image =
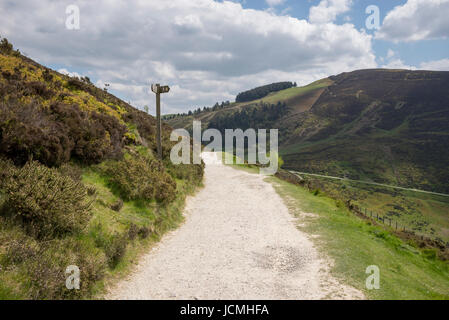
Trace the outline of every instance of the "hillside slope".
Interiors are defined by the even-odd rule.
[[[330,77],[304,87],[287,89],[268,96],[263,99],[244,103],[234,103],[224,109],[212,112],[203,112],[197,115],[186,117],[175,117],[167,121],[171,126],[190,128],[193,118],[201,120],[205,128],[212,127],[222,130],[226,128],[278,128],[280,132],[280,152],[285,162],[284,167],[289,169],[324,174],[334,175],[442,192],[449,192],[449,104],[449,72],[416,71],[373,69],[375,70],[361,70]],[[279,109],[260,114],[252,110],[260,110],[263,104],[278,105]]]
[[[309,111],[296,124],[292,133],[284,144],[282,153],[287,167],[298,170],[346,176],[357,179],[366,179],[394,184],[448,193],[449,162],[449,72],[408,71],[394,70],[363,70],[333,77],[334,84],[327,88]]]
[[[157,159],[155,142],[156,122],[154,118],[91,84],[88,78],[72,78],[49,69],[21,55],[3,38],[0,46],[0,299],[75,299],[92,297],[101,292],[104,283],[113,276],[126,272],[131,261],[147,247],[181,222],[185,197],[201,183],[204,165],[186,165],[174,166],[168,157],[173,143],[169,141],[170,127],[163,125],[163,160]],[[79,291],[66,288],[66,268],[72,265],[79,267],[81,279]]]

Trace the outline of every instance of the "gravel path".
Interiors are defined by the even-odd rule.
[[[353,299],[364,298],[359,291],[339,283],[329,273],[329,262],[318,254],[308,236],[295,227],[295,221],[280,197],[270,183],[264,181],[262,176],[248,173],[219,164],[207,164],[205,171],[205,187],[194,196],[188,199],[185,210],[186,221],[180,228],[164,237],[162,241],[143,257],[133,273],[110,290],[106,299]],[[205,154],[205,160],[209,160],[216,154]]]

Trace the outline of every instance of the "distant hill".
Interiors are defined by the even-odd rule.
[[[361,70],[330,77],[304,87],[292,88],[273,93],[262,99],[241,103],[234,103],[224,109],[212,112],[203,112],[197,115],[185,117],[176,117],[167,122],[173,126],[190,128],[193,118],[202,120],[205,128],[215,126],[222,130],[221,123],[228,126],[234,122],[239,127],[260,127],[280,129],[280,151],[285,163],[285,168],[316,173],[343,176],[355,179],[362,179],[449,193],[449,107],[449,72],[417,71],[374,69],[372,70]],[[279,107],[279,112],[273,113],[272,108],[266,107],[269,111],[264,119],[257,110],[265,105],[274,105]]]

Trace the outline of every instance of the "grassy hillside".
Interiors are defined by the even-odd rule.
[[[3,40],[0,45],[0,299],[81,299],[101,295],[105,284],[127,271],[129,266],[143,250],[156,241],[167,231],[177,226],[182,220],[182,210],[186,195],[193,192],[202,181],[203,165],[173,166],[169,159],[169,151],[172,144],[169,140],[170,127],[163,125],[163,160],[156,159],[155,119],[91,84],[88,78],[71,78],[44,67],[15,51],[7,41]],[[71,265],[79,266],[81,279],[80,290],[67,290],[65,269]]]
[[[234,118],[242,118],[241,115],[245,114],[249,116],[238,127],[247,128],[263,128],[270,129],[272,126],[281,130],[281,134],[280,138],[288,137],[288,126],[284,126],[280,127],[277,120],[291,122],[304,112],[309,110],[313,104],[327,86],[333,83],[330,79],[324,79],[302,87],[295,87],[272,93],[263,98],[249,102],[239,103],[235,102],[221,109],[204,111],[197,114],[177,116],[170,116],[166,122],[171,126],[175,128],[183,128],[191,130],[193,120],[198,120],[202,122],[203,128],[213,128],[221,130],[235,127],[224,127],[228,124],[228,120]],[[279,117],[279,113],[275,111],[276,115],[269,119],[266,117],[257,118],[252,116],[252,113],[261,109],[265,106],[270,107],[276,107],[280,102],[282,107],[289,111],[286,115]],[[221,125],[216,123],[224,120]]]
[[[287,167],[301,171],[328,174],[366,180],[447,193],[449,189],[448,181],[449,151],[448,127],[449,121],[449,72],[439,72],[387,70],[364,70],[332,77],[334,84],[323,93],[311,109],[303,116],[285,142],[281,151]]]

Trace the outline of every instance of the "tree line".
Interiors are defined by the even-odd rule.
[[[209,123],[209,128],[216,129],[224,133],[225,129],[233,129],[238,128],[244,130],[251,128],[256,129],[270,129],[278,119],[282,117],[288,112],[287,104],[279,102],[276,104],[268,104],[263,102],[251,108],[244,108],[231,114],[221,113],[217,114]]]
[[[189,112],[173,114],[165,115],[162,117],[164,120],[168,120],[173,119],[179,117],[189,116],[196,115],[206,112],[217,111],[223,109],[231,104],[230,101],[224,101],[220,103],[215,103],[215,105],[211,107],[207,107],[205,106],[202,108],[198,107],[197,109],[188,111]]]
[[[236,98],[236,102],[247,102],[263,98],[269,94],[275,92],[291,88],[297,86],[296,82],[277,82],[279,83],[274,83],[255,88],[250,90],[239,93]]]

